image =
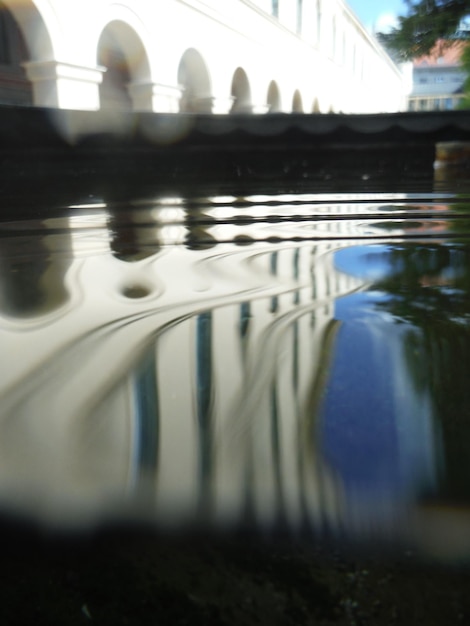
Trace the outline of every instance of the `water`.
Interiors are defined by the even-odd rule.
[[[432,557],[461,560],[470,557],[470,441],[468,368],[470,364],[470,195],[454,184],[415,193],[322,193],[228,197],[160,197],[115,205],[96,199],[49,212],[28,211],[2,221],[0,235],[0,343],[2,355],[0,385],[0,510],[55,529],[88,529],[123,521],[144,522],[161,530],[201,528],[226,531],[246,527],[265,533],[281,526],[288,533],[364,542],[397,542]]]

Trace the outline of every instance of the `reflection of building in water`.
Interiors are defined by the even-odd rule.
[[[154,220],[149,217],[149,207],[132,207],[132,211],[118,207],[114,208],[108,205],[108,218],[107,225],[110,232],[110,246],[113,253],[116,257],[124,261],[135,262],[154,255],[158,252],[160,247],[159,234],[159,229]]]
[[[401,110],[405,104],[405,83],[402,73],[375,39],[371,37],[343,0],[306,0],[302,2],[257,0],[223,3],[218,0],[150,2],[136,0],[117,3],[100,0],[85,4],[76,0],[3,0],[0,4],[0,102],[77,109],[113,108],[119,110],[220,113],[239,112],[368,112]]]
[[[46,220],[38,223],[38,236],[34,239],[26,235],[11,236],[2,237],[0,248],[0,314],[15,318],[33,318],[52,313],[65,305],[69,299],[69,295],[65,280],[65,276],[71,262],[71,238],[68,232],[57,233],[47,232],[53,229],[53,224]]]
[[[37,331],[20,320],[4,319],[3,348],[15,347],[8,367],[3,363],[0,436],[0,498],[10,505],[33,509],[36,515],[79,522],[107,512],[143,497],[146,505],[156,505],[158,520],[191,519],[203,513],[231,523],[250,513],[261,524],[283,517],[292,524],[334,522],[340,512],[341,491],[316,444],[315,409],[321,389],[322,370],[335,330],[332,320],[335,297],[357,287],[358,280],[335,272],[329,252],[340,244],[336,241],[298,244],[224,246],[192,251],[183,246],[167,248],[129,264],[111,254],[105,216],[96,215],[94,235],[72,232],[74,256],[67,276],[74,306],[62,317],[49,324],[46,318],[37,317]]]

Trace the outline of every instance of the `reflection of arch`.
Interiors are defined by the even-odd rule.
[[[182,56],[178,69],[178,83],[183,90],[180,102],[180,112],[205,113],[210,113],[212,109],[211,84],[209,73],[205,61],[199,52],[194,49],[188,49]]]
[[[65,277],[71,263],[71,238],[69,233],[50,235],[45,227],[33,236],[1,238],[0,247],[0,310],[2,314],[14,319],[38,319],[56,311],[65,305],[71,297],[66,284]],[[54,248],[60,242],[60,254],[55,253]]]
[[[139,223],[140,212],[135,211],[129,215],[127,212],[123,212],[118,208],[114,208],[112,204],[108,202],[108,230],[110,234],[110,246],[113,256],[123,261],[131,263],[140,261],[155,255],[159,252],[160,248],[159,234],[160,229],[156,228],[148,228],[148,224]],[[145,284],[143,288],[145,291]]]
[[[4,104],[31,105],[33,101],[32,88],[31,84],[27,79],[22,63],[28,60],[29,54],[23,35],[17,23],[12,14],[7,8],[3,2],[0,2],[0,103]]]
[[[235,72],[233,77],[231,89],[231,94],[234,100],[231,112],[238,112],[248,113],[252,111],[251,96],[251,91],[248,79],[246,73],[242,68],[238,68]]]
[[[271,81],[269,85],[267,97],[268,112],[272,113],[273,112],[277,112],[281,111],[281,98],[279,88],[275,81]]]
[[[320,113],[320,108],[318,98],[315,98],[312,107],[312,113]]]
[[[109,23],[102,32],[98,45],[98,64],[106,68],[100,88],[100,100],[101,108],[111,108],[123,110],[129,110],[133,108],[132,98],[129,92],[129,85],[133,83],[148,83],[150,79],[150,68],[147,54],[141,40],[135,31],[124,22],[115,20]]]
[[[299,90],[296,90],[293,97],[292,107],[292,111],[298,113],[302,113],[303,111],[303,107],[302,98],[300,93]]]

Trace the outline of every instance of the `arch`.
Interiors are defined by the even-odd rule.
[[[23,64],[30,56],[22,33],[13,15],[3,2],[0,2],[0,104],[33,105],[33,91],[31,82],[27,78]]]
[[[232,81],[231,92],[231,96],[234,98],[231,113],[248,113],[252,112],[251,90],[248,78],[245,71],[239,67],[234,73]]]
[[[313,102],[312,109],[312,113],[316,113],[317,114],[321,112],[319,103],[318,98],[315,98]]]
[[[299,113],[303,113],[303,104],[301,95],[299,90],[295,90],[293,97],[292,106],[292,112]]]
[[[272,80],[269,85],[267,95],[268,113],[281,112],[281,100],[280,91],[278,86],[276,82]]]
[[[56,105],[55,86],[51,86],[44,80],[38,82],[34,75],[37,65],[41,68],[39,72],[41,80],[43,75],[44,66],[55,60],[63,38],[61,29],[47,0],[23,0],[19,2],[15,0],[2,0],[3,29],[1,38],[4,44],[4,59],[8,63],[2,63],[0,81],[2,93],[0,100],[4,103],[25,105],[29,104]]]
[[[177,77],[178,83],[182,90],[182,94],[180,102],[180,112],[199,113],[210,113],[212,109],[211,82],[208,69],[203,57],[196,49],[190,48],[184,52],[179,64]]]
[[[111,22],[103,29],[98,43],[97,58],[98,65],[104,67],[105,71],[100,88],[100,106],[107,109],[128,110],[135,108],[132,96],[129,87],[136,83],[150,83],[150,67],[147,53],[138,34],[125,22],[116,20]]]
[[[2,0],[2,5],[10,12],[19,28],[25,41],[28,53],[28,59],[32,61],[39,61],[51,60],[57,57],[57,47],[62,37],[60,28],[55,22],[52,16],[53,15],[49,5],[40,0],[23,0],[19,2],[16,0]]]

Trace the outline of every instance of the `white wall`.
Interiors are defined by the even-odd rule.
[[[271,16],[271,0],[161,0],[157,2],[138,0],[116,3],[109,0],[26,0],[19,5],[13,0],[5,0],[24,34],[31,57],[25,68],[33,85],[34,101],[38,105],[80,109],[96,109],[100,107],[100,85],[107,68],[98,65],[99,40],[106,27],[124,54],[130,71],[129,91],[134,109],[173,112],[179,111],[183,89],[178,80],[178,69],[184,53],[189,49],[196,50],[210,87],[197,90],[202,71],[197,70],[192,86],[197,93],[192,108],[227,114],[232,106],[231,85],[234,72],[241,66],[250,82],[253,112],[267,112],[267,88],[273,79],[279,87],[282,111],[291,112],[294,92],[299,91],[305,112],[311,112],[316,99],[321,112],[354,112],[394,111],[405,108],[406,88],[401,72],[365,30],[342,0],[304,0],[302,30],[297,34],[297,1],[279,0],[279,18]],[[320,38],[317,31],[317,19],[320,10]],[[195,72],[192,63],[186,73]]]

